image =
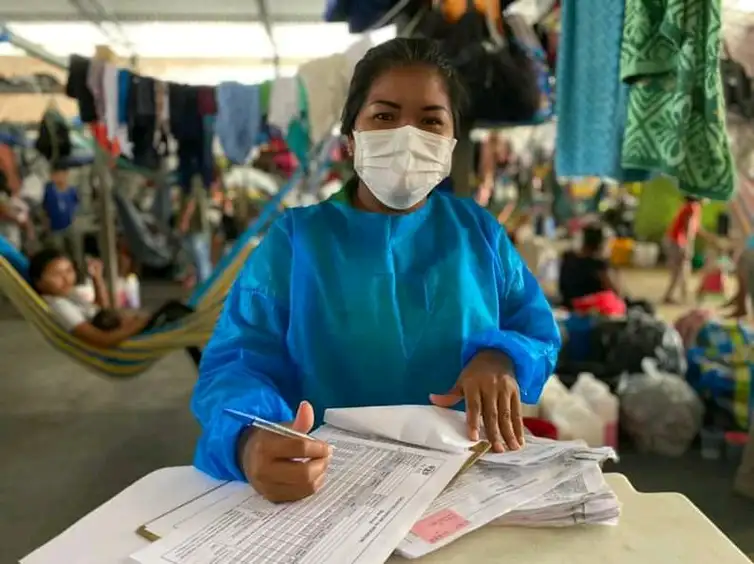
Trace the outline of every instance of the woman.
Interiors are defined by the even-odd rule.
[[[520,401],[535,403],[554,365],[560,345],[559,332],[545,297],[494,218],[473,202],[432,190],[449,174],[463,92],[454,72],[431,41],[398,38],[371,49],[356,67],[342,118],[342,132],[347,138],[358,176],[330,200],[314,206],[291,209],[273,225],[244,268],[229,295],[215,332],[207,347],[191,405],[203,429],[194,463],[202,470],[222,479],[248,479],[259,493],[274,501],[292,501],[313,493],[322,485],[329,454],[326,444],[246,430],[222,410],[234,408],[308,432],[329,407],[430,403],[449,408],[465,400],[470,438],[479,438],[480,420],[496,451],[518,448],[524,442]]]
[[[685,303],[688,299],[688,281],[691,271],[691,265],[696,237],[699,232],[701,217],[701,203],[698,198],[687,196],[683,205],[678,211],[667,232],[664,243],[670,274],[670,280],[663,299],[664,304],[673,304],[677,303],[673,297],[676,289],[680,284],[681,301]]]
[[[616,283],[611,279],[608,262],[604,259],[605,235],[601,225],[591,225],[584,228],[582,232],[583,238],[581,249],[576,252],[571,251],[564,254],[561,264],[559,279],[559,289],[563,304],[568,309],[573,309],[579,299],[608,292],[616,296],[619,295]]]

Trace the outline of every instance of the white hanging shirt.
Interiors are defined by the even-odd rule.
[[[311,142],[314,147],[325,139],[339,122],[342,108],[346,101],[349,83],[347,59],[344,54],[338,54],[315,60],[306,63],[300,67],[299,74],[308,96],[308,110]]]
[[[132,157],[132,146],[128,137],[128,130],[126,124],[119,124],[119,83],[118,76],[119,72],[118,68],[114,65],[106,63],[103,70],[103,78],[104,118],[108,140],[111,142],[117,140],[122,154],[130,158]]]
[[[299,83],[297,78],[291,77],[281,77],[274,80],[271,87],[270,92],[268,115],[268,123],[277,128],[285,135],[291,122],[299,116],[300,107],[299,102]]]

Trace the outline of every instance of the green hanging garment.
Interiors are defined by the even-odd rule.
[[[729,199],[734,191],[734,168],[725,125],[725,111],[719,62],[721,23],[721,0],[627,0],[621,54],[621,79],[631,85],[622,157],[622,166],[661,172],[676,177],[683,192],[692,196],[723,200]]]

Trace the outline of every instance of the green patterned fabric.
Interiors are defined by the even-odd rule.
[[[627,0],[621,54],[621,78],[630,84],[629,104],[621,164],[625,167],[664,172],[678,179],[680,189],[687,194],[719,200],[729,200],[734,190],[734,168],[725,125],[725,111],[719,62],[721,23],[721,0]]]

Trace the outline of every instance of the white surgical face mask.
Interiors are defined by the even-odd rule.
[[[445,178],[450,174],[453,150],[457,140],[421,130],[411,126],[405,126],[400,128],[386,130],[354,132],[355,147],[354,162],[356,172],[364,183],[380,202],[391,209],[402,210],[408,209],[420,202]]]

